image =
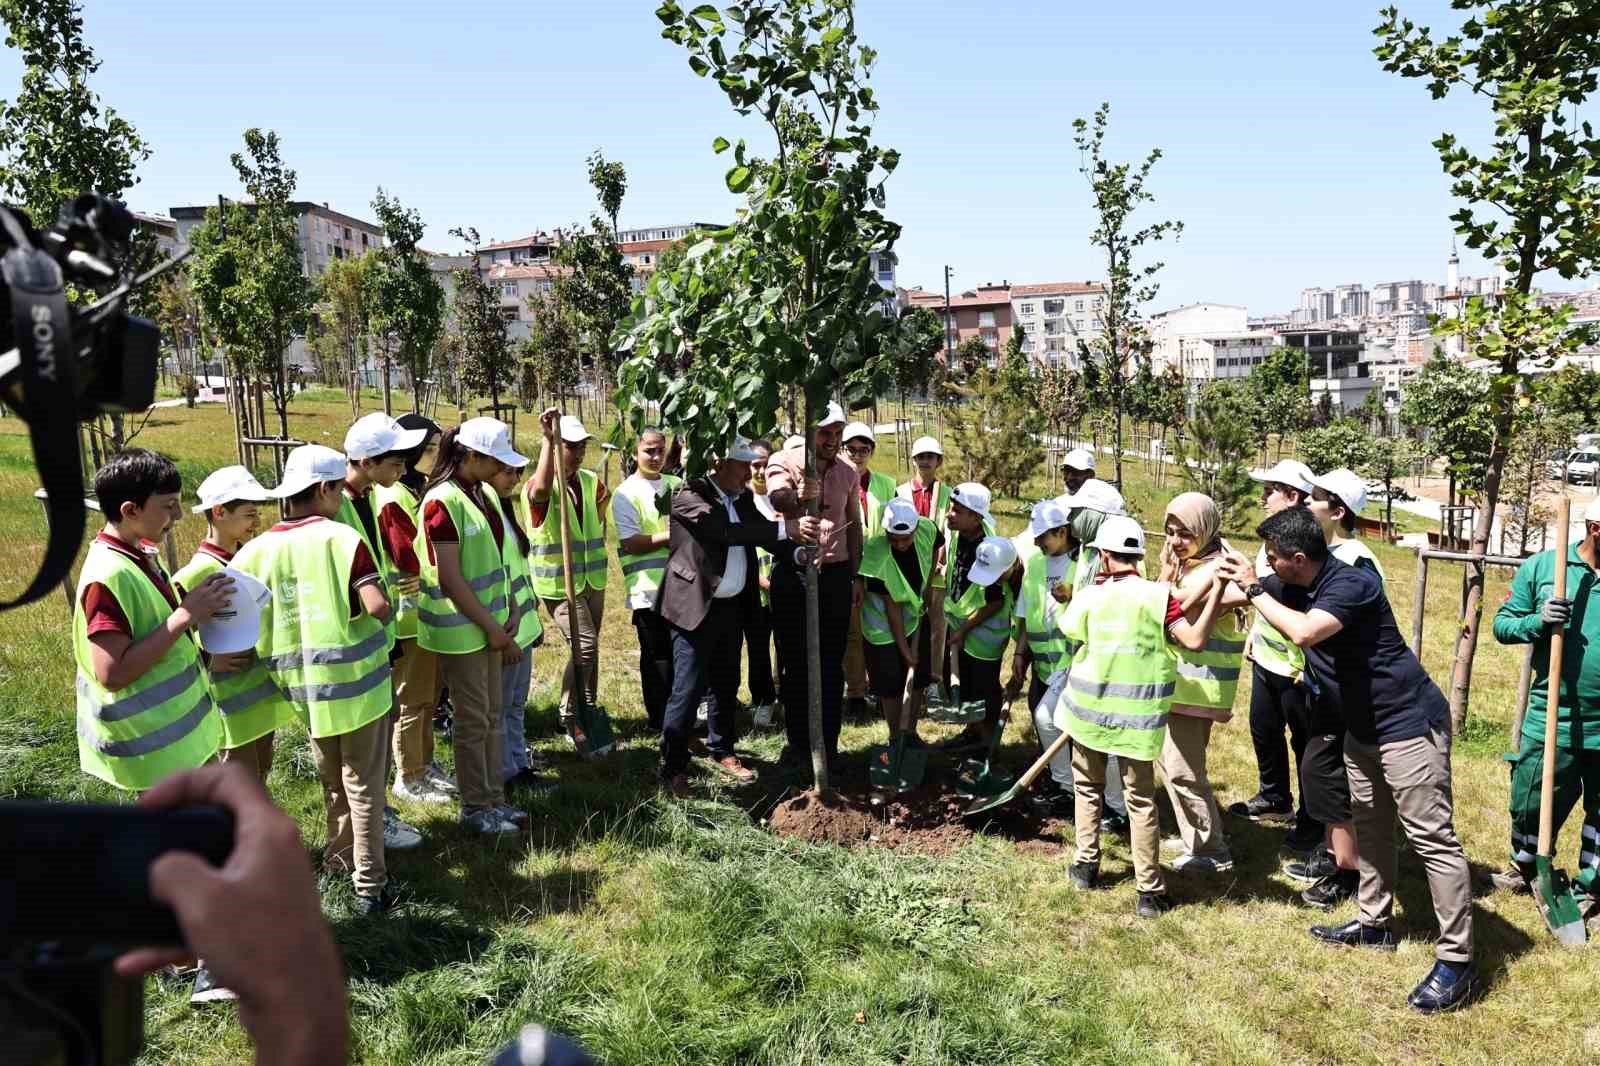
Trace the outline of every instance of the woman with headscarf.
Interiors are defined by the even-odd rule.
[[[1224,593],[1219,615],[1205,649],[1195,652],[1179,647],[1178,678],[1159,764],[1185,850],[1172,864],[1174,869],[1201,872],[1223,872],[1232,868],[1233,862],[1207,771],[1206,756],[1213,723],[1229,721],[1241,670],[1246,631],[1242,620],[1245,599],[1231,586]],[[1216,578],[1212,572],[1225,551],[1220,536],[1220,513],[1209,495],[1188,491],[1171,500],[1165,514],[1166,542],[1161,554],[1160,580],[1169,583],[1190,621],[1197,617]]]

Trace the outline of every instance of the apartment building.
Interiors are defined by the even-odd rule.
[[[1251,333],[1247,321],[1247,310],[1244,306],[1213,303],[1196,303],[1175,308],[1152,315],[1147,319],[1147,329],[1151,346],[1151,363],[1153,372],[1160,373],[1170,367],[1182,369],[1185,352],[1182,342],[1185,338],[1215,337],[1220,338]],[[1199,350],[1190,345],[1189,355],[1199,357]]]
[[[1262,363],[1272,348],[1278,345],[1278,336],[1269,332],[1249,330],[1233,333],[1218,333],[1181,336],[1177,338],[1177,366],[1182,377],[1194,389],[1199,389],[1211,380],[1247,378],[1254,368]]]
[[[334,210],[325,202],[293,201],[291,206],[296,212],[297,242],[302,258],[302,269],[308,278],[314,279],[324,273],[330,263],[341,259],[358,257],[384,246],[383,230],[377,224]],[[215,204],[172,207],[169,212],[176,228],[178,240],[187,245],[189,233],[204,221],[206,211]]]
[[[953,348],[974,337],[981,339],[996,357],[1009,342],[1013,324],[1011,289],[1008,283],[988,284],[950,296],[946,327],[948,344]],[[926,307],[944,317],[946,310],[945,294],[919,288],[903,291],[902,302],[911,307]]]
[[[1105,289],[1102,284],[1090,281],[1064,281],[1014,286],[1010,288],[1012,320],[1023,333],[1022,348],[1026,354],[1047,364],[1076,370],[1081,367],[1081,346],[1092,346],[1104,332]]]

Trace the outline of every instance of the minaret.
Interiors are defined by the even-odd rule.
[[[1456,295],[1459,291],[1460,279],[1459,258],[1456,240],[1453,236],[1450,256],[1447,262],[1446,289],[1447,295]]]
[[[1456,239],[1452,236],[1452,248],[1447,264],[1445,291],[1440,297],[1444,303],[1443,317],[1454,319],[1461,317],[1463,309],[1461,304],[1460,283],[1460,266]],[[1445,338],[1445,350],[1447,355],[1453,359],[1463,358],[1465,351],[1464,339],[1458,334],[1451,334]]]

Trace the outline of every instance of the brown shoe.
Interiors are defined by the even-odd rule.
[[[690,791],[688,778],[686,774],[678,774],[662,780],[661,787],[675,798],[683,799],[689,796]]]
[[[743,765],[735,755],[728,755],[714,760],[715,766],[725,774],[741,782],[748,782],[754,780],[756,775],[753,771]]]

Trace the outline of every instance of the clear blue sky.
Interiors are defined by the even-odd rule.
[[[1447,127],[1471,138],[1489,129],[1482,104],[1465,99],[1432,102],[1423,85],[1384,73],[1371,53],[1378,1],[1310,4],[1237,0],[1208,4],[1163,0],[1101,5],[1053,0],[1002,3],[859,0],[861,39],[878,49],[879,138],[904,154],[890,187],[889,214],[903,224],[900,283],[941,286],[943,263],[956,268],[955,285],[1097,278],[1103,273],[1085,237],[1092,225],[1069,122],[1111,100],[1113,150],[1130,157],[1159,144],[1166,152],[1153,177],[1158,212],[1186,222],[1182,241],[1166,250],[1158,308],[1198,300],[1247,304],[1253,313],[1290,309],[1303,286],[1443,276],[1453,205],[1430,140]],[[455,247],[449,228],[474,224],[488,240],[584,220],[593,205],[582,160],[596,146],[627,166],[629,185],[622,227],[729,218],[735,203],[720,183],[725,161],[709,152],[714,136],[747,133],[713,84],[691,75],[679,50],[660,38],[652,0],[467,4],[284,0],[268,6],[170,0],[157,5],[88,0],[85,33],[105,63],[94,85],[154,146],[129,201],[155,211],[239,192],[227,158],[249,125],[278,130],[302,196],[366,218],[378,184],[424,214],[430,248]],[[1402,11],[1441,30],[1459,25],[1445,0],[1401,0]],[[0,93],[16,82],[14,52],[0,71]],[[1489,272],[1475,256],[1463,256],[1465,273]]]

